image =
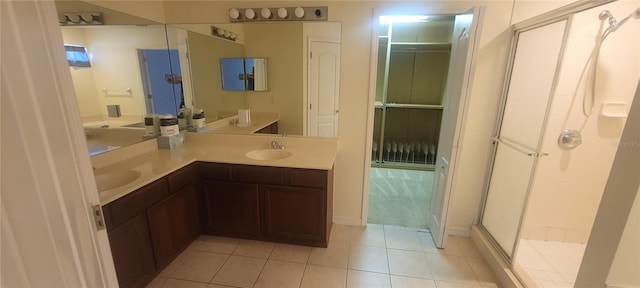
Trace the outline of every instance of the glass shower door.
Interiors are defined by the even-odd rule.
[[[493,163],[481,223],[509,259],[513,258],[520,227],[521,221],[537,160],[542,154],[539,150],[547,116],[549,104],[554,91],[557,73],[568,21],[564,20],[516,32],[517,44],[512,62],[508,89],[498,136],[492,138],[495,146]]]

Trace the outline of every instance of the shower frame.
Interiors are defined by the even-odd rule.
[[[485,213],[488,195],[498,147],[498,138],[503,122],[511,79],[511,74],[513,70],[520,32],[521,33],[562,21],[567,21],[564,29],[558,62],[556,68],[550,95],[547,104],[541,130],[541,136],[544,132],[547,124],[550,105],[556,90],[558,74],[565,51],[569,31],[571,24],[572,16],[580,12],[598,7],[616,1],[614,0],[581,0],[511,25],[511,39],[509,56],[506,66],[498,115],[494,130],[495,137],[491,137],[492,144],[489,156],[492,160],[487,164],[486,175],[483,187],[483,192],[477,225],[479,232],[489,240],[490,244],[500,257],[508,266],[518,280],[522,283],[522,278],[515,270],[515,262],[519,241],[522,236],[522,226],[530,196],[531,185],[535,177],[535,169],[538,159],[545,155],[538,150],[543,139],[540,137],[537,151],[532,152],[534,159],[524,198],[523,206],[519,216],[517,229],[513,247],[511,251],[511,256],[503,249],[495,238],[482,223]]]

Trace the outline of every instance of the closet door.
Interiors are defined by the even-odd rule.
[[[516,248],[515,244],[519,233],[521,220],[538,158],[544,155],[540,151],[542,137],[546,122],[549,104],[553,93],[568,20],[564,20],[521,32],[517,36],[517,44],[512,64],[508,88],[498,135],[492,139],[495,146],[493,164],[481,223],[503,250],[510,260]]]

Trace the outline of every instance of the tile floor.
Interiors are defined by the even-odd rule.
[[[539,287],[550,288],[557,287],[562,288],[569,287],[573,287],[582,259],[586,246],[582,244],[535,240],[521,240],[518,249],[518,253],[516,260],[526,271],[536,283]]]
[[[433,182],[433,171],[412,170],[379,168],[372,167],[370,173],[370,193],[369,198],[368,223],[400,226],[418,228],[427,228],[427,221],[429,213]]]
[[[302,288],[318,287],[323,288],[364,287],[368,288],[435,287],[498,287],[495,277],[479,254],[470,238],[452,236],[448,240],[446,249],[436,249],[428,231],[391,226],[373,225],[366,227],[347,226],[334,224],[328,248],[319,248],[203,235],[196,240],[150,283],[148,287],[185,287],[218,288],[229,287],[252,288],[285,288],[289,287]]]

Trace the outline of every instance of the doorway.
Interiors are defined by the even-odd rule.
[[[448,176],[457,156],[457,140],[464,122],[464,110],[474,47],[475,32],[479,19],[473,16],[480,14],[478,8],[458,15],[380,16],[377,46],[377,74],[375,80],[375,99],[371,140],[368,215],[369,223],[394,225],[422,229],[430,229],[438,247],[444,247],[445,224],[449,195],[452,185]],[[434,179],[434,175],[439,175],[438,179]]]
[[[140,61],[143,83],[143,87],[145,91],[146,98],[147,113],[164,114],[171,114],[175,116],[180,107],[184,102],[182,82],[180,75],[171,71],[181,71],[178,50],[150,49],[139,49],[138,53]]]

